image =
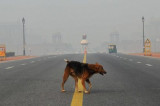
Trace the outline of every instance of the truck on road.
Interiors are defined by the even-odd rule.
[[[109,53],[117,53],[117,50],[116,45],[112,44],[110,44],[109,43],[108,48]]]

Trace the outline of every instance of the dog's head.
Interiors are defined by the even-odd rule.
[[[96,66],[96,72],[102,75],[106,74],[107,73],[103,68],[103,66],[97,63],[95,64]]]

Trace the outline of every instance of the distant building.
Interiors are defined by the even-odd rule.
[[[142,51],[142,45],[141,40],[122,40],[121,42],[120,40],[119,47],[118,51],[124,53],[141,53]]]
[[[0,35],[1,39],[0,37],[0,42],[2,42],[6,44],[15,44],[20,43],[16,41],[19,40],[20,40],[20,35],[22,31],[21,30],[21,26],[19,24],[15,23],[0,23]]]
[[[117,44],[118,44],[119,40],[119,34],[116,30],[114,33],[113,31],[110,35],[110,43]]]
[[[22,26],[20,24],[16,23],[0,23],[0,42],[1,44],[5,44],[6,46],[6,50],[10,52],[10,51],[15,52],[17,53],[15,54],[22,54],[17,52],[22,51],[21,48],[22,50],[21,44],[22,46],[22,28],[21,28]]]
[[[60,32],[56,33],[52,35],[52,40],[53,44],[59,44],[63,43],[62,40],[62,36]]]
[[[154,52],[160,52],[160,45],[159,47],[160,43],[160,18],[152,18],[148,24],[146,26],[145,35],[145,39],[149,38],[151,40],[152,50]]]

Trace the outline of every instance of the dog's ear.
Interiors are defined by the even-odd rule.
[[[97,70],[99,67],[99,65],[97,61],[95,65],[96,67]]]
[[[97,62],[95,66],[96,66],[96,69],[99,69],[99,64]]]

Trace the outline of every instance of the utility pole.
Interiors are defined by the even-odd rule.
[[[145,47],[144,34],[144,16],[142,17],[143,27],[143,54],[145,51]]]
[[[23,17],[22,21],[23,25],[23,56],[25,56],[25,27],[24,29],[25,25],[24,27],[25,23],[25,19]]]

